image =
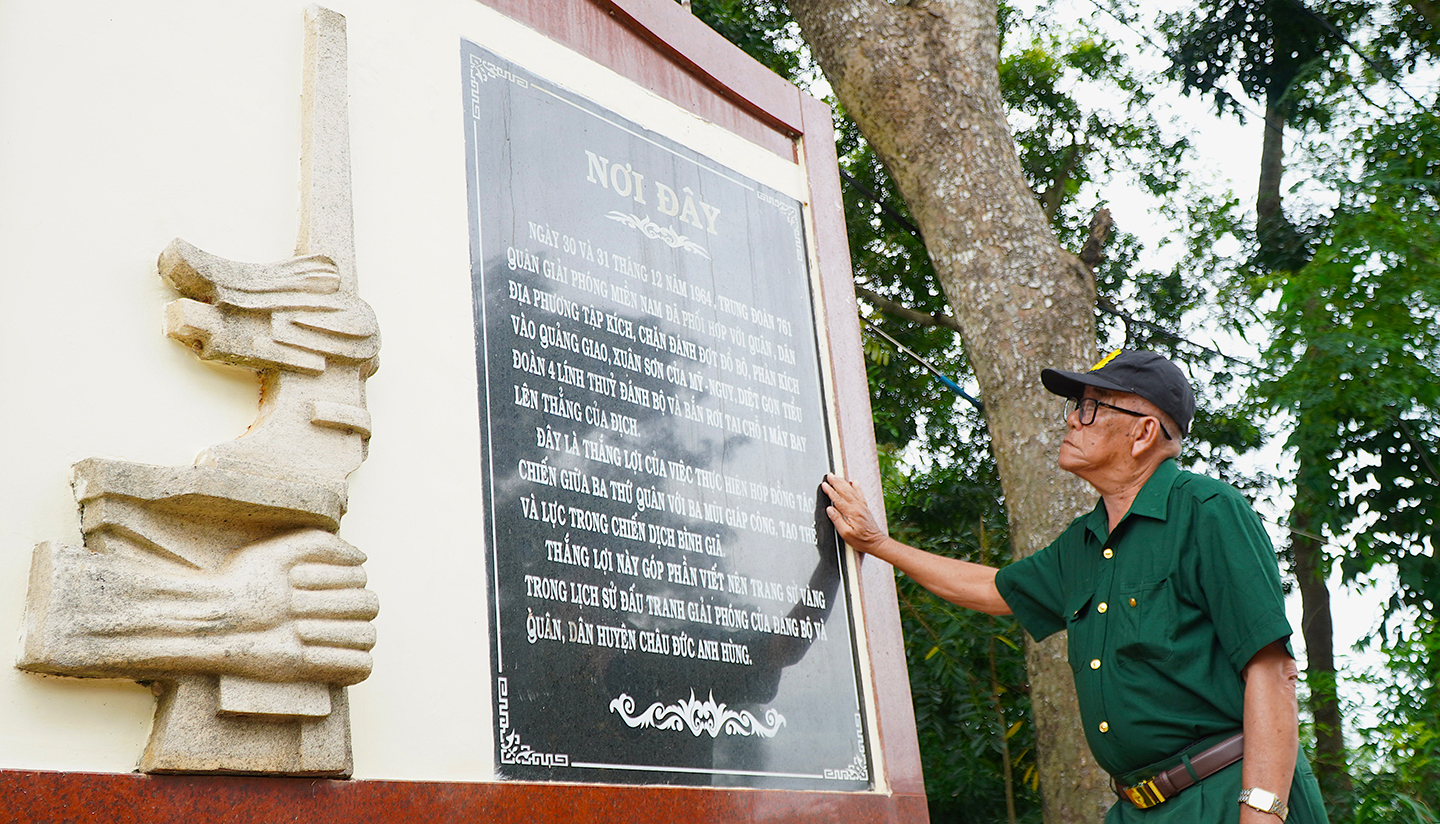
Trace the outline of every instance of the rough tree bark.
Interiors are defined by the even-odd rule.
[[[1094,284],[1088,268],[1060,247],[1033,192],[1024,180],[1000,99],[996,0],[790,0],[789,5],[814,55],[844,107],[885,164],[921,229],[979,382],[1010,519],[1014,553],[1023,557],[1045,546],[1074,516],[1094,506],[1094,492],[1054,466],[1062,432],[1056,400],[1041,387],[1037,374],[1042,367],[1085,368],[1095,359]],[[1115,799],[1085,743],[1062,638],[1027,649],[1046,822],[1097,822]]]

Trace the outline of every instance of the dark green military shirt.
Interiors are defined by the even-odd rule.
[[[995,582],[1001,595],[1028,632],[1038,640],[1068,629],[1069,656],[1088,742],[1098,763],[1114,776],[1124,776],[1164,762],[1202,740],[1242,728],[1244,683],[1240,672],[1260,648],[1291,636],[1275,554],[1259,518],[1239,492],[1221,482],[1181,470],[1168,459],[1148,479],[1112,535],[1103,503],[1074,521],[1050,546],[1001,570]],[[1146,813],[1193,816],[1202,795],[1218,794],[1210,806],[1223,802],[1224,816],[1202,820],[1229,821],[1238,818],[1239,764],[1231,780],[1215,781],[1203,794],[1198,787]],[[1296,785],[1307,798],[1314,781],[1303,759]],[[1110,820],[1123,820],[1142,812],[1121,801]],[[1290,822],[1324,819],[1320,818],[1291,816]]]

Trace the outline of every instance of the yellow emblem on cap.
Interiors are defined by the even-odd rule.
[[[1122,353],[1123,349],[1117,348],[1091,367],[1089,371],[1093,372],[1105,366],[1120,354]]]

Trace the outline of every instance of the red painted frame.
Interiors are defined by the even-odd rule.
[[[877,713],[882,793],[847,793],[499,782],[471,783],[70,773],[0,770],[0,822],[103,820],[110,822],[259,822],[494,821],[687,824],[694,822],[775,820],[822,823],[925,822],[928,818],[892,569],[872,559],[860,565],[858,577]],[[759,65],[671,0],[479,0],[687,109],[787,159],[803,161],[810,186],[812,228],[832,370],[841,458],[848,475],[868,490],[876,511],[881,513],[878,471],[829,108]]]

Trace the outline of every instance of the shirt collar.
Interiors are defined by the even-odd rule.
[[[1172,457],[1162,462],[1147,480],[1131,505],[1127,515],[1139,515],[1162,521],[1166,519],[1169,494],[1180,473],[1177,463]]]
[[[1173,457],[1162,462],[1146,481],[1132,503],[1125,517],[1142,516],[1163,521],[1167,516],[1169,494],[1181,471]],[[1087,517],[1086,528],[1103,542],[1109,538],[1108,515],[1102,499]]]

